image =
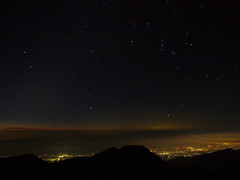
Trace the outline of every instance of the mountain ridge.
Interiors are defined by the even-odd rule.
[[[240,150],[227,149],[197,156],[184,158],[178,158],[168,161],[164,161],[158,156],[145,147],[144,146],[126,145],[119,149],[112,147],[98,153],[90,157],[84,157],[68,159],[63,161],[53,163],[49,163],[31,154],[6,158],[0,158],[0,171],[1,179],[19,179],[19,177],[26,179],[73,179],[76,177],[87,180],[96,179],[143,179],[183,179],[232,179],[237,174],[240,160]]]

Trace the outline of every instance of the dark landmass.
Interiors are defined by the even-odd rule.
[[[54,163],[49,163],[44,161],[36,156],[31,154],[0,159],[0,179],[28,179],[72,179],[87,180],[98,179],[102,180],[143,179],[147,180],[168,179],[235,179],[238,175],[238,170],[240,166],[240,150],[235,150],[227,149],[209,154],[205,154],[193,157],[189,157],[185,158],[181,157],[166,162],[143,146],[128,146],[130,145],[122,147],[122,149],[110,148],[91,157],[74,158]]]

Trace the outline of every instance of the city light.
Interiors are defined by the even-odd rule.
[[[240,149],[240,143],[238,142],[213,142],[209,143],[202,143],[189,146],[178,146],[166,147],[152,148],[151,151],[158,155],[164,160],[169,160],[173,159],[177,157],[190,157],[200,155],[206,153],[210,153],[221,150],[229,148],[234,149],[232,150]]]
[[[60,153],[56,154],[44,154],[38,157],[46,161],[51,162],[57,162],[62,161],[68,159],[82,157],[89,157],[93,155],[94,154],[86,154],[70,153]]]
[[[177,157],[190,157],[200,155],[206,153],[210,153],[221,150],[227,149],[229,148],[235,150],[240,149],[240,142],[211,142],[209,143],[201,143],[183,146],[176,146],[160,147],[150,148],[149,150],[154,153],[158,155],[164,160],[169,160],[173,159]],[[90,157],[94,155],[94,153],[85,154],[77,153],[54,153],[50,154],[44,154],[37,156],[40,158],[48,162],[52,163],[66,160],[67,159],[82,157]],[[0,154],[0,158],[4,158],[9,157],[9,156]]]

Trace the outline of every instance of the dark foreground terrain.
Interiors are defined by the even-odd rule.
[[[230,149],[188,158],[179,158],[165,162],[158,156],[152,153],[146,148],[142,146],[125,146],[120,149],[110,148],[91,157],[75,158],[55,163],[49,163],[44,161],[33,155],[26,155],[0,159],[0,179],[27,179],[25,180],[34,179],[73,179],[86,180],[91,179],[114,180],[143,179],[147,180],[158,179],[229,179],[239,179],[240,159],[240,150],[235,151]]]

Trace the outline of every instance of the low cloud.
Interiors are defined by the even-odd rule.
[[[230,141],[232,135],[225,136],[225,135],[218,132],[204,130],[188,129],[152,129],[122,130],[104,129],[96,130],[98,129],[81,130],[59,129],[15,128],[13,127],[0,130],[0,145],[1,153],[11,155],[28,153],[41,154],[45,153],[76,152],[94,153],[103,150],[112,146],[119,147],[128,144],[139,144],[144,145],[147,147],[176,145],[180,143],[185,144],[211,140],[223,139],[227,136]],[[235,134],[235,140],[239,136]]]

